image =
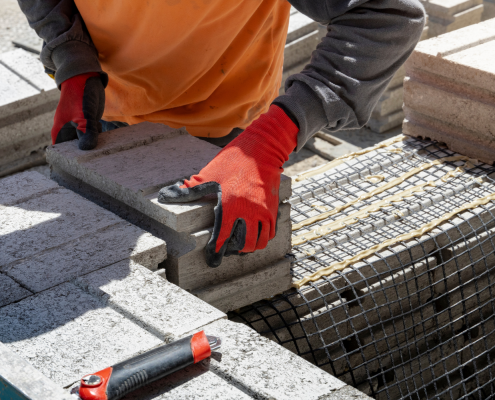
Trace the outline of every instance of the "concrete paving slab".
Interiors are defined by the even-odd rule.
[[[303,14],[297,11],[296,11],[290,15],[288,31],[286,42],[289,43],[310,33],[317,29],[318,24],[310,18]]]
[[[224,313],[178,287],[133,261],[126,260],[77,278],[74,282],[75,285],[99,299],[104,304],[116,310],[127,318],[166,342],[177,340],[181,336],[198,331],[204,325],[226,317]]]
[[[32,292],[21,286],[21,285],[4,274],[0,273],[0,307],[20,300],[33,294]]]
[[[44,162],[44,148],[51,143],[50,132],[60,93],[54,81],[45,74],[43,66],[37,57],[33,54],[21,49],[0,54],[0,73],[2,77],[0,88],[0,176],[4,176]]]
[[[346,388],[345,384],[282,347],[258,335],[252,330],[244,325],[222,320],[213,323],[205,327],[205,333],[221,336],[223,340],[221,359],[217,360],[212,357],[210,361],[210,369],[223,378],[245,388],[251,396],[256,397],[279,399],[320,399],[326,396],[330,399],[338,398],[339,390]],[[357,399],[367,399],[366,395],[361,395]]]
[[[161,340],[112,309],[104,306],[101,302],[70,283],[65,283],[56,287],[0,309],[0,342],[4,343],[9,349],[29,362],[42,373],[62,387],[67,386],[78,380],[85,374],[98,371],[110,365],[161,344]]]
[[[320,156],[328,160],[332,160],[336,158],[341,157],[347,154],[355,152],[361,149],[361,148],[343,140],[342,140],[324,131],[318,133],[306,142],[305,147]]]
[[[74,400],[74,398],[66,391],[42,374],[24,359],[13,352],[6,346],[0,342],[0,398],[5,399],[9,399],[26,398],[30,400]]]
[[[492,129],[495,104],[492,97],[495,92],[493,61],[491,56],[495,47],[495,19],[487,21],[420,43],[406,64],[407,75],[404,86],[404,109],[406,118],[404,122],[404,133],[414,136],[431,138],[445,143],[453,150],[489,163],[495,161],[493,148],[490,144],[495,134]]]
[[[161,188],[198,173],[221,149],[191,136],[184,130],[170,128],[164,125],[146,122],[102,134],[97,148],[89,151],[80,151],[75,141],[58,144],[47,149],[47,159],[50,164],[135,209],[178,232],[193,232],[213,225],[214,215],[212,211],[217,199],[183,204],[159,204],[157,198],[158,192]],[[167,159],[162,157],[167,153]],[[280,190],[288,190],[284,187]]]
[[[284,50],[284,69],[286,69],[303,62],[309,62],[312,53],[316,48],[320,41],[319,33],[317,29],[316,29],[298,38],[297,38],[292,41],[287,43]]]
[[[18,281],[31,291],[36,293],[122,260],[131,260],[139,263],[152,270],[156,270],[158,266],[167,256],[166,246],[164,242],[139,228],[126,222],[120,222],[83,235],[53,248],[49,248],[20,261],[11,263],[1,267],[4,273]]]
[[[28,200],[33,196],[48,193],[59,188],[59,185],[55,182],[49,179],[40,178],[39,173],[32,171],[28,171],[0,179],[0,186],[2,190],[0,190],[0,205],[5,206],[14,205]]]

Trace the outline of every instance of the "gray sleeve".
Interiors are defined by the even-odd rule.
[[[332,131],[362,127],[368,120],[374,107],[394,74],[406,60],[419,40],[425,23],[425,12],[419,0],[288,0],[296,9],[316,21],[328,26],[328,32],[312,55],[311,61],[302,72],[289,77],[285,84],[286,93],[275,99],[274,104],[280,105],[299,126],[297,151],[301,149],[309,138],[325,126]]]
[[[73,0],[18,0],[21,9],[26,16],[31,27],[45,43],[41,53],[41,61],[45,67],[56,72],[55,79],[58,86],[64,81],[76,75],[91,72],[100,72],[104,86],[108,80],[107,74],[102,71],[98,58],[98,53],[95,47]]]

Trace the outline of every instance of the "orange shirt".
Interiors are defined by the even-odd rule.
[[[280,88],[283,64],[283,54],[289,20],[290,4],[284,0],[74,0],[99,53],[102,68],[109,76],[103,120],[133,124],[144,121],[159,122],[176,128],[185,126],[192,135],[203,137],[223,137],[236,127],[245,128],[262,113],[267,110]]]

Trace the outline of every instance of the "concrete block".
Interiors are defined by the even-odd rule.
[[[367,122],[366,126],[374,132],[381,133],[389,131],[389,130],[401,125],[404,119],[404,113],[401,109],[397,111],[385,116],[376,118],[372,116],[368,122]]]
[[[4,273],[18,281],[31,291],[36,293],[96,270],[119,261],[128,259],[139,263],[153,270],[157,269],[159,264],[166,258],[166,246],[164,242],[139,228],[126,222],[120,222],[79,237],[53,248],[49,248],[28,258],[0,267]]]
[[[44,400],[48,399],[55,400],[71,400],[75,399],[71,395],[42,374],[24,359],[13,352],[6,346],[0,342],[0,398],[7,399],[26,398],[32,400]]]
[[[490,19],[495,18],[495,3],[489,0],[484,0],[483,3],[483,13],[481,19],[483,21]]]
[[[0,89],[0,176],[4,176],[44,162],[44,149],[51,141],[50,132],[56,107],[58,103],[59,92],[54,81],[45,74],[41,62],[34,55],[23,50],[19,49],[0,55],[0,73],[2,77]]]
[[[319,34],[317,28],[305,35],[295,39],[285,45],[284,54],[284,69],[286,69],[303,62],[307,62],[310,60],[312,52],[315,50],[320,41]]]
[[[50,164],[120,201],[178,232],[194,232],[212,225],[214,218],[213,209],[217,199],[181,204],[159,204],[157,198],[158,192],[161,188],[196,174],[212,159],[218,154],[220,148],[191,136],[184,129],[173,129],[164,125],[145,122],[139,124],[108,132],[100,136],[98,148],[88,151],[82,151],[78,149],[76,141],[63,143],[47,148],[47,159]]]
[[[308,34],[312,32],[318,28],[318,24],[310,18],[303,14],[297,11],[290,14],[288,31],[286,43],[289,43]]]
[[[20,300],[31,295],[33,293],[21,286],[21,285],[4,274],[0,273],[0,307]]]
[[[431,138],[445,143],[453,150],[489,163],[495,161],[491,144],[494,134],[492,130],[494,110],[493,94],[495,90],[493,64],[490,56],[495,48],[494,20],[489,20],[482,23],[459,30],[419,44],[406,64],[407,76],[404,86],[404,109],[406,118],[403,125],[404,133],[414,136]]]
[[[286,258],[265,267],[228,281],[207,287],[192,291],[192,293],[209,304],[225,312],[234,310],[250,304],[263,298],[268,298],[285,291],[291,288],[292,281],[289,273],[290,269],[290,259]]]
[[[21,286],[7,294],[7,299],[12,299],[30,291],[34,293],[42,291],[116,262],[129,259],[139,263],[150,269],[157,269],[159,264],[166,258],[167,251],[165,242],[88,201],[72,192],[62,188],[37,172],[25,172],[0,180],[0,213],[1,229],[0,242],[2,249],[0,260],[0,271]]]
[[[403,99],[403,89],[402,84],[396,88],[387,90],[382,96],[377,104],[373,110],[372,117],[382,117],[402,109],[402,105]]]
[[[468,9],[452,15],[446,15],[441,18],[429,14],[429,33],[430,37],[434,37],[440,35],[471,25],[480,23],[483,12],[483,4],[479,4]]]
[[[41,178],[39,173],[30,171],[17,174],[17,175],[0,179],[0,186],[2,190],[0,190],[0,205],[5,206],[13,205],[27,201],[33,196],[39,196],[60,188],[58,184],[51,180]]]
[[[196,332],[204,325],[226,317],[222,312],[197,298],[140,265],[130,260],[124,260],[99,270],[77,278],[72,282],[86,292],[96,297],[103,303],[123,315],[128,319],[166,342],[170,342],[184,335]]]
[[[352,144],[339,139],[326,132],[320,131],[306,142],[305,147],[324,158],[331,160],[360,150],[361,148]]]
[[[178,204],[160,204],[157,200],[157,193],[160,188],[196,173],[218,153],[219,148],[188,135],[185,131],[172,129],[163,125],[143,123],[104,134],[97,149],[87,152],[81,152],[75,143],[67,142],[49,148],[47,152],[52,168],[52,175],[57,181],[166,241],[169,255],[163,266],[166,270],[167,279],[185,289],[209,299],[226,311],[284,291],[290,287],[290,264],[280,262],[290,249],[290,206],[281,203],[277,235],[264,250],[247,255],[226,257],[220,267],[213,269],[205,265],[204,248],[211,236],[214,215],[212,211],[217,199]],[[291,192],[291,179],[284,176],[281,181],[279,194],[281,201],[289,197]],[[285,267],[285,277],[281,279],[281,273]],[[165,163],[162,154],[168,154]],[[227,293],[237,297],[226,298]],[[232,290],[234,286],[239,290]]]
[[[220,362],[212,357],[210,361],[210,369],[227,381],[232,381],[241,386],[253,397],[260,397],[278,399],[317,399],[326,396],[330,399],[338,398],[338,391],[346,387],[342,382],[278,345],[258,335],[252,330],[240,324],[223,320],[205,326],[205,333],[221,336],[223,340]],[[364,396],[356,398],[368,398]]]
[[[160,339],[126,318],[109,307],[104,307],[101,302],[70,283],[63,283],[57,287],[27,298],[19,302],[0,308],[0,342],[4,343],[9,349],[29,362],[43,374],[61,386],[67,386],[77,381],[85,374],[94,372],[163,343]]]

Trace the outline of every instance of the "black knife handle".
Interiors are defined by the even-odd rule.
[[[206,358],[211,355],[211,349],[206,334],[202,331],[167,345],[164,345],[100,371],[82,378],[78,396],[83,400],[118,400],[130,392]]]

